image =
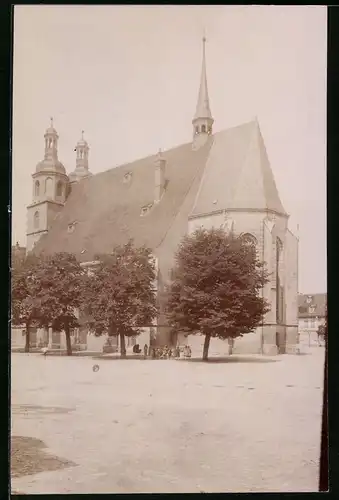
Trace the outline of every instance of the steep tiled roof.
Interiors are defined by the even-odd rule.
[[[141,215],[142,208],[152,203],[154,199],[155,179],[155,155],[97,174],[74,185],[63,209],[56,217],[48,233],[40,239],[34,250],[35,253],[43,252],[47,254],[62,251],[75,253],[81,261],[91,261],[97,253],[110,252],[114,245],[126,243],[132,237],[137,245],[145,244],[155,250],[161,245],[172,225],[175,221],[188,194],[197,176],[200,176],[205,165],[213,138],[211,137],[205,146],[194,152],[191,143],[183,145],[162,153],[167,162],[165,176],[167,181],[165,192],[159,203],[154,205],[146,215]],[[125,174],[130,174],[125,182]],[[185,209],[191,211],[191,205]],[[185,224],[187,228],[187,212]]]
[[[298,313],[299,318],[309,318],[318,316],[319,317],[324,317],[326,310],[327,294],[324,293],[320,294],[299,294],[298,298],[299,314]]]
[[[281,203],[258,124],[256,120],[249,123],[217,133],[206,166],[203,182],[196,199],[191,216],[209,213],[221,209],[226,209],[272,210],[280,214],[287,215]]]
[[[203,147],[197,150],[192,150],[192,142],[162,153],[166,161],[166,188],[160,202],[151,207],[148,213],[142,216],[142,209],[153,203],[155,184],[155,155],[92,176],[74,185],[63,209],[55,218],[48,233],[41,238],[34,249],[35,253],[50,253],[64,251],[76,254],[81,261],[92,261],[97,253],[109,253],[115,244],[123,244],[133,237],[136,245],[147,244],[159,257],[159,264],[164,273],[171,265],[174,252],[182,236],[188,231],[188,216],[227,208],[242,209],[271,209],[284,214],[267,158],[257,122],[253,122],[212,135]]]

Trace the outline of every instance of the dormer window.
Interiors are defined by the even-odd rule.
[[[153,205],[154,204],[150,204],[145,206],[141,208],[141,214],[139,215],[143,216],[147,215],[151,209]]]
[[[73,233],[75,229],[75,227],[77,223],[76,221],[73,222],[68,224],[68,230],[67,228],[68,233]]]
[[[123,182],[126,183],[130,182],[132,177],[132,173],[130,172],[126,172],[128,173],[125,173],[123,178]]]

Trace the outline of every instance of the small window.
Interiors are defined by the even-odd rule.
[[[199,126],[196,126],[195,129],[195,133],[196,135],[199,134]]]
[[[35,196],[38,197],[40,193],[40,182],[37,180],[35,183]]]
[[[144,216],[148,214],[153,205],[154,204],[149,204],[149,205],[142,207],[141,212],[141,216]]]
[[[62,196],[63,189],[63,185],[61,181],[58,181],[57,186],[56,194],[58,197]]]
[[[34,229],[38,229],[39,227],[39,212],[35,212],[34,217]]]
[[[131,172],[128,172],[124,174],[123,181],[125,183],[127,183],[131,181],[132,176]]]
[[[202,125],[201,129],[202,133],[206,133],[206,125]]]

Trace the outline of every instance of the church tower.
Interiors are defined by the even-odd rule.
[[[88,158],[89,154],[89,147],[87,142],[84,138],[84,131],[82,131],[82,135],[75,148],[76,154],[76,167],[74,171],[69,175],[69,178],[71,183],[79,181],[92,175],[89,171],[89,162]]]
[[[51,118],[51,123],[44,136],[45,142],[45,150],[44,159],[37,164],[35,173],[32,174],[33,182],[32,202],[27,208],[27,252],[31,251],[36,243],[42,235],[47,233],[50,226],[55,217],[63,207],[67,197],[69,181],[64,167],[58,159],[58,141],[59,137],[53,125],[53,118]]]
[[[202,67],[200,85],[196,112],[192,121],[193,127],[193,149],[199,149],[206,141],[212,133],[212,128],[214,121],[211,113],[209,101],[207,82],[205,48],[207,38],[203,37],[203,48]]]

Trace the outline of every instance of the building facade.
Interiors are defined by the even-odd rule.
[[[94,260],[97,254],[108,252],[116,245],[125,243],[132,238],[136,245],[146,245],[151,248],[158,262],[158,289],[162,290],[169,279],[169,272],[174,262],[174,253],[183,236],[199,227],[223,227],[255,242],[260,258],[266,262],[271,279],[261,292],[272,306],[258,330],[234,342],[233,352],[265,353],[292,352],[295,348],[298,331],[298,240],[288,228],[288,215],[281,203],[257,119],[230,129],[215,132],[208,94],[205,45],[203,38],[202,71],[196,111],[193,117],[191,142],[128,164],[91,176],[88,163],[88,146],[82,138],[77,145],[77,161],[75,171],[68,176],[56,156],[58,135],[52,125],[45,133],[45,159],[39,163],[33,177],[33,202],[28,208],[27,247],[29,251],[49,253],[64,251],[73,253],[85,264]],[[164,315],[160,312],[156,327],[157,342],[163,344],[172,343]],[[201,348],[203,337],[185,338],[178,333],[176,341]],[[229,346],[224,341],[212,340],[211,348],[221,353],[229,350]]]
[[[298,325],[300,334],[307,333],[316,334],[320,326],[325,324],[327,298],[327,294],[323,293],[321,294],[299,294],[298,299]]]

